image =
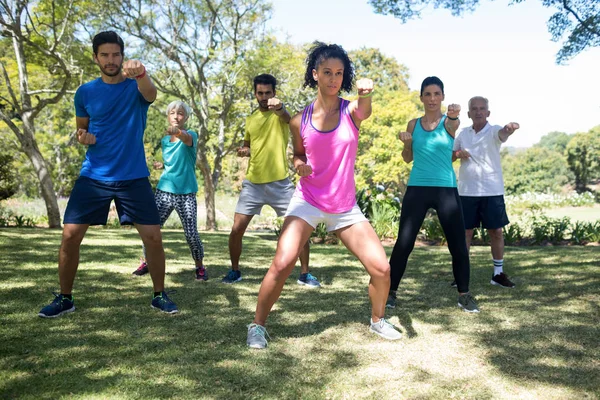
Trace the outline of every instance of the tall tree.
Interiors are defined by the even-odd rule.
[[[571,171],[575,177],[575,189],[579,194],[588,190],[587,186],[591,180],[600,178],[600,125],[587,132],[587,133],[576,133],[566,147],[565,151],[567,162]]]
[[[548,29],[554,42],[566,37],[556,57],[556,62],[560,64],[569,60],[587,48],[600,46],[600,0],[542,0],[543,6],[557,10],[548,21]],[[421,16],[421,11],[430,6],[447,9],[451,11],[454,16],[459,16],[467,12],[472,12],[479,4],[481,0],[413,0],[409,1],[403,0],[368,0],[378,14],[390,14],[404,22]],[[520,3],[526,0],[512,0],[511,4]]]
[[[192,107],[199,136],[198,142],[197,163],[203,177],[205,203],[207,212],[206,229],[216,229],[215,206],[215,192],[218,186],[224,157],[234,149],[241,134],[240,125],[233,117],[248,89],[247,82],[240,86],[245,54],[261,36],[263,23],[270,13],[269,6],[258,0],[207,0],[199,1],[126,0],[111,3],[114,11],[109,13],[111,26],[139,40],[128,42],[128,47],[132,45],[147,64],[158,89],[169,96],[186,101]]]
[[[554,131],[547,134],[541,137],[540,141],[534,146],[538,147],[542,147],[563,154],[565,150],[567,145],[573,136],[563,132]]]
[[[357,78],[364,77],[373,79],[375,87],[372,116],[362,124],[356,165],[357,175],[357,186],[362,187],[380,184],[398,191],[404,191],[408,176],[412,165],[402,161],[400,155],[404,146],[398,138],[398,133],[406,130],[408,121],[422,113],[422,105],[419,100],[418,92],[410,92],[408,88],[408,69],[392,57],[387,56],[378,49],[372,48],[362,48],[349,53],[355,65]]]
[[[4,51],[0,55],[0,78],[4,83],[4,89],[0,91],[0,119],[15,134],[22,152],[29,158],[40,184],[40,193],[46,203],[49,228],[59,228],[61,224],[59,209],[48,164],[41,151],[36,140],[36,119],[46,107],[58,103],[69,89],[72,81],[73,61],[77,58],[70,55],[75,44],[74,19],[78,11],[75,0],[56,0],[28,1],[0,0],[0,35],[10,41],[11,51],[5,42],[0,48]],[[16,76],[10,76],[9,71],[16,67]]]

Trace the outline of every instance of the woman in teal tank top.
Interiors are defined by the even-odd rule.
[[[460,123],[458,116],[460,112],[460,105],[449,104],[446,115],[442,114],[441,108],[444,97],[444,84],[438,77],[428,77],[422,82],[420,98],[424,107],[425,113],[421,118],[410,120],[406,132],[399,133],[399,137],[405,145],[401,155],[405,162],[413,164],[401,210],[399,233],[390,259],[391,273],[391,286],[386,307],[395,308],[396,292],[406,267],[409,256],[413,249],[416,238],[428,210],[432,208],[436,211],[444,232],[452,258],[453,272],[459,294],[457,305],[467,312],[479,312],[478,306],[469,292],[470,264],[466,243],[464,223],[461,204],[457,189],[456,178],[452,164],[452,153],[454,138]]]

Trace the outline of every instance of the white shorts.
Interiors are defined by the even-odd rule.
[[[337,214],[333,214],[324,212],[298,197],[294,196],[291,200],[285,216],[293,216],[301,218],[314,228],[316,228],[319,223],[325,223],[328,232],[335,231],[345,227],[350,226],[363,221],[368,221],[361,211],[357,204],[349,211]]]

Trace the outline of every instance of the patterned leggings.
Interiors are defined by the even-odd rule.
[[[160,217],[160,225],[162,227],[174,209],[179,215],[192,256],[195,261],[203,260],[204,256],[204,248],[197,229],[197,205],[195,193],[187,194],[175,194],[162,191],[157,189],[155,195],[155,199]],[[144,259],[146,256],[145,246],[143,247]]]

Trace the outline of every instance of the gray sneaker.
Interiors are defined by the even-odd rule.
[[[266,337],[270,338],[267,332],[265,327],[254,323],[248,325],[247,343],[248,347],[256,349],[263,349],[267,347],[267,342]]]
[[[393,309],[395,308],[396,302],[396,291],[394,291],[390,290],[389,293],[386,303],[386,308]]]
[[[388,322],[382,317],[378,322],[374,323],[371,319],[371,322],[369,330],[372,332],[377,334],[385,339],[390,340],[396,340],[401,339],[402,335],[392,324]]]
[[[478,313],[479,309],[475,300],[471,294],[470,293],[466,293],[466,294],[459,295],[458,300],[458,306],[462,308],[465,312]]]

